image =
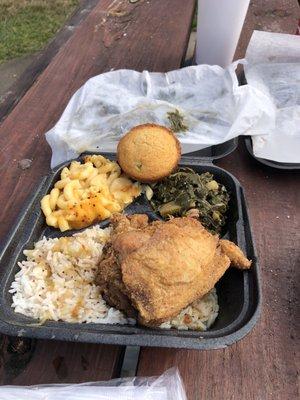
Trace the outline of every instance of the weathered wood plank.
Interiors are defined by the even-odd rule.
[[[88,344],[83,344],[54,341],[40,341],[2,336],[0,340],[1,356],[1,366],[0,368],[1,384],[27,385],[53,383],[76,383],[92,381],[107,380],[113,377],[118,376],[123,355],[123,348],[116,346],[104,346]]]
[[[26,198],[33,191],[41,176],[49,171],[50,159],[50,150],[44,138],[44,134],[58,119],[71,96],[88,78],[113,68],[130,68],[141,70],[165,71],[180,67],[187,45],[195,0],[164,0],[141,0],[133,4],[126,0],[101,0],[75,31],[73,35],[27,92],[0,127],[0,175],[2,183],[0,194],[1,221],[0,232],[2,240],[12,225]],[[41,341],[14,342],[13,346],[21,349],[21,356],[16,356],[11,348],[11,339],[2,336],[0,350],[0,383],[34,384],[44,382],[62,382],[107,379],[115,374],[123,348],[109,346],[101,346]],[[31,167],[26,170],[19,169],[18,162],[23,158],[33,159]]]

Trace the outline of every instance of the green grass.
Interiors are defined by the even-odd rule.
[[[197,7],[196,7],[192,23],[192,30],[195,31],[196,31],[197,25]]]
[[[49,41],[63,24],[66,19],[75,9],[80,0],[0,0],[0,63],[18,57],[33,53],[43,48],[45,44]]]

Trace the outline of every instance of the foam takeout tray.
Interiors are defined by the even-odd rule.
[[[61,233],[56,229],[46,226],[40,207],[40,200],[59,178],[61,168],[70,162],[64,163],[42,179],[39,186],[29,199],[1,251],[0,258],[0,332],[10,335],[47,339],[125,345],[173,347],[179,348],[208,349],[222,348],[232,344],[246,335],[255,324],[259,316],[261,299],[259,269],[253,241],[243,189],[235,177],[226,171],[212,164],[212,159],[218,158],[234,150],[237,144],[236,139],[229,142],[182,157],[180,165],[192,168],[199,173],[208,171],[214,174],[215,179],[226,186],[230,194],[230,201],[227,222],[222,236],[231,240],[239,245],[253,262],[252,267],[248,272],[230,268],[216,285],[220,309],[218,318],[212,327],[206,332],[177,330],[173,329],[169,330],[136,326],[101,324],[90,323],[78,324],[63,322],[48,321],[43,324],[21,314],[15,313],[11,305],[13,296],[8,292],[18,268],[17,262],[24,259],[23,252],[24,248],[32,248],[34,243],[43,237],[57,237],[74,233],[74,231]],[[124,210],[126,214],[147,213],[152,219],[157,217],[146,197],[142,195]],[[102,227],[108,226],[109,220],[98,223]],[[107,158],[114,159],[116,155],[110,154],[104,154]]]
[[[257,161],[269,167],[275,168],[281,170],[296,171],[300,170],[300,163],[290,163],[278,162],[261,158],[255,156],[253,150],[252,138],[250,137],[245,137],[245,143],[247,150],[251,156],[255,158]]]

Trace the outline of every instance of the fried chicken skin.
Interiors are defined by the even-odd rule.
[[[148,218],[144,215],[122,216],[118,215],[112,220],[113,232],[111,241],[107,246],[104,252],[104,256],[99,266],[98,283],[105,299],[112,305],[125,312],[130,316],[138,316],[140,324],[151,326],[155,326],[175,316],[184,308],[210,291],[232,263],[233,265],[243,269],[250,267],[251,263],[237,246],[226,240],[219,240],[218,236],[213,235],[204,228],[198,220],[189,217],[179,218],[174,218],[166,222],[160,221],[148,222]]]
[[[139,214],[131,216],[125,217],[120,214],[114,214],[111,219],[111,223],[113,230],[110,241],[104,248],[103,252],[103,256],[99,266],[99,272],[96,278],[96,283],[100,288],[103,297],[108,304],[126,313],[126,315],[133,318],[137,318],[137,311],[132,305],[130,298],[128,296],[127,291],[122,279],[122,274],[120,264],[125,257],[131,252],[138,249],[144,242],[149,239],[149,235],[146,236],[142,234],[142,230],[148,227],[148,219],[147,215]]]

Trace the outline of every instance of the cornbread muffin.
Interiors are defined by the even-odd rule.
[[[126,174],[135,179],[142,182],[152,182],[163,179],[167,176],[176,168],[180,158],[181,152],[180,143],[171,130],[165,127],[153,124],[143,124],[135,127],[128,132],[120,141],[117,148],[117,155],[118,161],[121,167]]]

